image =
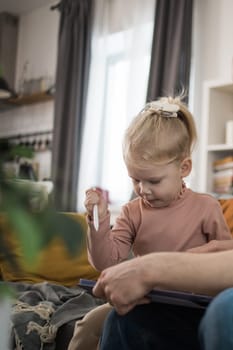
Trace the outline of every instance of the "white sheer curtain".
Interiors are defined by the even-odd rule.
[[[110,202],[115,206],[120,206],[130,198],[132,187],[122,157],[122,136],[131,118],[140,111],[145,103],[149,71],[155,4],[155,0],[96,0],[95,9],[94,34],[93,33],[91,68],[87,106],[87,111],[81,159],[80,178],[78,192],[78,211],[84,210],[83,203],[86,189],[92,186],[98,186],[109,191]]]

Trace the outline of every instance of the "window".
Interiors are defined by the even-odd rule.
[[[107,12],[112,21],[110,26],[103,15],[101,24],[105,31],[97,30],[93,40],[91,69],[84,136],[79,189],[78,195],[80,211],[83,207],[83,200],[86,189],[92,186],[98,186],[109,191],[110,202],[115,206],[120,206],[130,198],[132,191],[132,187],[122,156],[122,137],[129,122],[143,107],[145,103],[149,70],[153,29],[154,9],[154,0],[147,0],[147,8],[141,1],[131,2],[131,22],[123,25],[119,25],[119,29],[109,12],[114,2],[123,2],[119,0],[113,0]],[[124,19],[128,18],[124,6]],[[119,18],[122,22],[122,13],[118,13]],[[105,0],[104,4],[109,4],[109,0]],[[107,29],[104,23],[108,23]]]

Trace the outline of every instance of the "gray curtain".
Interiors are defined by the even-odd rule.
[[[155,17],[155,21],[152,48],[151,62],[148,87],[147,96],[147,101],[155,100],[156,98],[169,95],[173,96],[181,93],[182,89],[184,89],[186,94],[186,102],[188,102],[188,93],[190,73],[191,49],[192,25],[192,16],[193,0],[156,0]]]
[[[91,36],[93,16],[93,0],[62,0],[57,7],[60,12],[60,18],[58,44],[58,50],[56,80],[55,105],[54,126],[52,161],[52,179],[54,183],[54,203],[57,210],[64,211],[76,211],[77,203],[77,191],[82,137],[86,102],[90,60],[91,40]]]

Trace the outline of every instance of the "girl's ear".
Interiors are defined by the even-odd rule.
[[[191,158],[188,157],[186,158],[182,161],[180,167],[181,175],[182,179],[183,177],[187,177],[190,173],[192,169],[192,162]]]

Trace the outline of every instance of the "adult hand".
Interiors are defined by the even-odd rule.
[[[134,258],[128,261],[127,261],[106,269],[102,272],[93,290],[94,295],[100,298],[106,299],[116,310],[119,314],[123,315],[129,311],[134,307],[139,304],[145,304],[150,302],[149,298],[144,297],[151,289],[144,280],[145,274],[145,265],[140,264],[140,258]]]
[[[106,200],[100,191],[94,188],[91,188],[86,191],[86,197],[84,203],[88,216],[92,218],[93,214],[93,208],[96,203],[98,206],[98,214],[100,219],[105,216],[106,216],[108,208],[108,205]]]
[[[201,246],[200,246],[193,248],[187,250],[187,252],[196,253],[203,253],[216,252],[233,249],[233,240],[221,240],[223,241],[217,240],[212,240],[207,243]]]

